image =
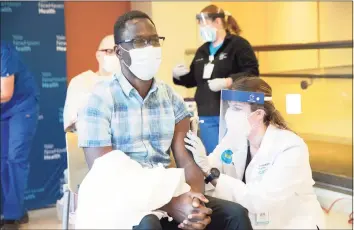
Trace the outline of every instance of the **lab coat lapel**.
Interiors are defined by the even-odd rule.
[[[235,155],[233,159],[233,163],[232,163],[235,169],[236,176],[234,177],[242,181],[243,175],[245,173],[245,169],[247,156],[247,142],[245,142],[235,151]]]
[[[273,144],[276,137],[275,133],[276,129],[273,125],[269,125],[264,136],[260,147],[258,151],[253,158],[250,163],[246,170],[246,181],[252,181],[256,179],[259,175],[264,173],[264,169],[269,166],[268,161],[271,160],[271,156]]]

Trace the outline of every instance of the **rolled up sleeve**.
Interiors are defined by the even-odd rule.
[[[182,120],[188,117],[188,118],[191,117],[191,113],[189,111],[188,113],[187,107],[182,97],[175,92],[172,88],[166,85],[169,96],[172,103],[175,117],[175,124],[179,123]]]
[[[108,84],[103,83],[97,85],[88,99],[87,103],[79,110],[78,114],[77,129],[78,135],[79,147],[83,147],[87,148],[92,147],[104,147],[112,145],[111,136],[111,119],[113,108],[113,101]]]

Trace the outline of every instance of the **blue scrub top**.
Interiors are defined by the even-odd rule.
[[[1,103],[1,119],[5,119],[10,117],[14,114],[21,111],[27,111],[36,108],[38,103],[39,97],[39,89],[37,85],[34,77],[30,71],[27,68],[22,61],[17,51],[13,45],[9,42],[1,41],[1,78],[5,78],[9,76],[14,75],[15,76],[14,83],[14,90],[13,95],[10,101],[5,103]]]
[[[222,46],[223,42],[222,43],[214,47],[212,43],[210,43],[209,48],[210,55],[214,56],[221,46]]]

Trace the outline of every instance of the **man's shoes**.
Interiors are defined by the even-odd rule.
[[[13,222],[7,221],[3,223],[2,222],[1,230],[18,230],[19,228],[19,223],[18,225],[17,221],[11,221]]]
[[[21,224],[26,224],[30,221],[29,220],[28,212],[26,212],[22,218],[18,221],[20,225]]]
[[[24,216],[19,220],[1,220],[1,230],[12,230],[19,229],[19,225],[23,224],[27,224],[29,221],[29,217],[27,211]]]

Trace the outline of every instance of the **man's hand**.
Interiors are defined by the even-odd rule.
[[[182,229],[188,230],[201,229],[205,229],[207,225],[211,222],[211,219],[209,215],[211,215],[212,211],[210,208],[207,213],[200,210],[203,209],[207,209],[201,201],[203,200],[197,197],[193,197],[192,205],[195,211],[192,214],[188,215],[188,219],[186,219],[181,223],[180,223],[178,227]],[[199,210],[199,212],[197,211],[195,210]]]
[[[188,192],[178,197],[173,198],[170,203],[165,206],[162,210],[165,210],[176,222],[181,223],[186,220],[188,220],[188,226],[184,224],[179,226],[180,227],[186,229],[203,229],[210,223],[210,219],[209,215],[213,212],[211,209],[205,207],[202,202],[207,203],[209,202],[201,193]]]

